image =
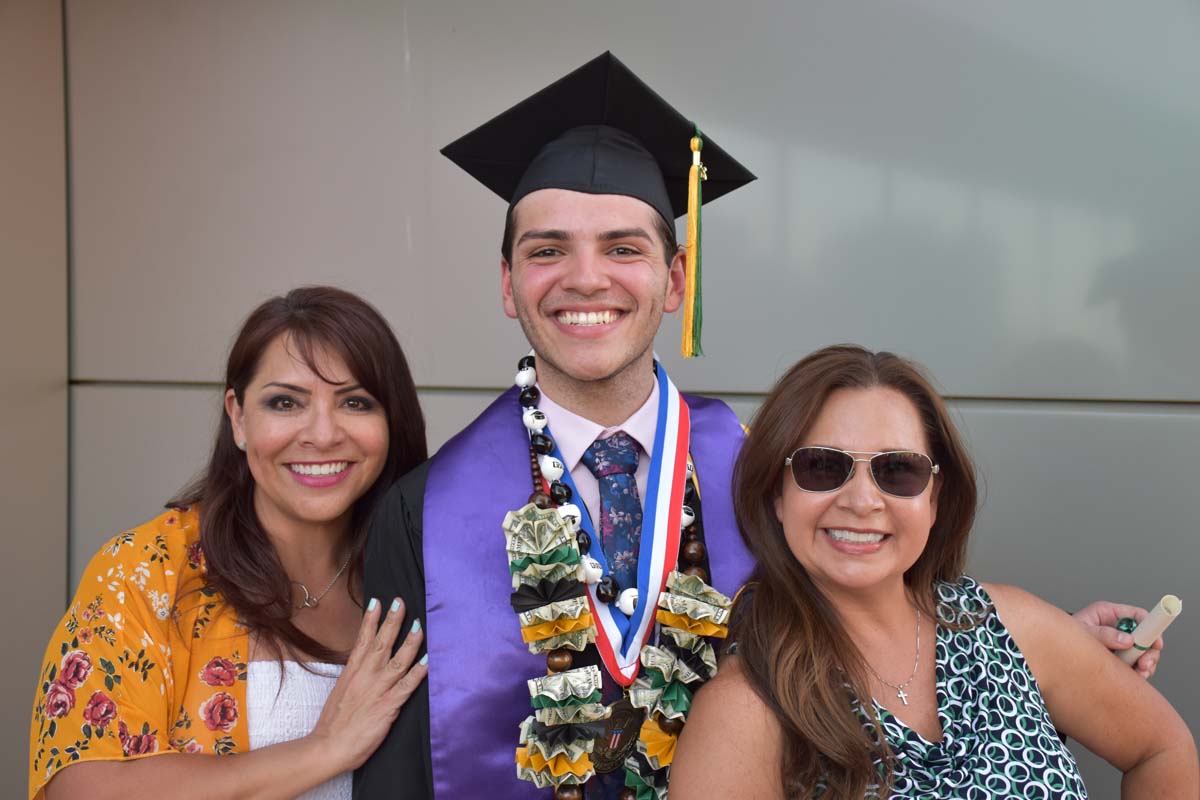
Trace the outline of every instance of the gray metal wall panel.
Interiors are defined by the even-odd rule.
[[[8,612],[4,626],[4,655],[0,669],[0,797],[21,797],[26,793],[31,711],[48,630],[56,619],[65,593],[67,538],[68,267],[63,52],[60,5],[42,0],[8,0],[0,3],[0,213],[0,269],[4,274],[0,295],[0,467],[0,507],[3,511],[3,545],[0,551],[0,595]]]
[[[1200,517],[1195,502],[1194,455],[1200,447],[1200,407],[1165,410],[1151,406],[977,402],[955,404],[988,491],[972,541],[971,571],[986,580],[1016,584],[1067,610],[1077,609],[1098,598],[1151,606],[1165,593],[1179,594],[1191,612],[1197,611],[1195,569],[1200,560]],[[1185,616],[1167,634],[1168,649],[1153,683],[1169,699],[1195,733],[1200,730],[1200,699],[1192,687],[1200,656],[1200,625]],[[1093,798],[1118,798],[1119,773],[1075,743],[1074,748]]]
[[[86,565],[108,539],[161,513],[165,503],[203,468],[220,408],[221,392],[215,388],[193,388],[74,386],[71,392],[73,439],[71,471],[72,483],[72,515],[70,583],[75,588]]]
[[[497,248],[504,205],[439,156],[436,148],[596,53],[610,47],[762,176],[757,183],[712,205],[706,218],[707,361],[680,368],[686,384],[714,391],[762,390],[779,363],[828,341],[851,340],[922,355],[952,394],[964,396],[1200,399],[1200,364],[1191,309],[1200,281],[1193,210],[1200,205],[1200,162],[1191,156],[1200,126],[1200,37],[1195,8],[1177,0],[1148,11],[1115,3],[1080,4],[1051,30],[1040,4],[1011,4],[969,15],[951,0],[890,6],[859,2],[644,4],[465,3],[241,4],[225,8],[128,0],[121,4],[73,4],[70,13],[79,294],[93,299],[77,310],[78,378],[212,379],[226,336],[249,301],[302,281],[332,280],[369,293],[397,323],[423,385],[466,386],[503,382],[521,342],[518,331],[496,311]],[[210,325],[179,325],[180,304],[206,308]],[[677,350],[672,324],[659,350]]]

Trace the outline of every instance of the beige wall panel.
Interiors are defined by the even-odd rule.
[[[22,797],[26,787],[30,714],[39,665],[49,629],[60,610],[65,590],[67,530],[67,249],[63,79],[60,5],[42,0],[6,0],[0,3],[0,216],[0,267],[4,289],[0,293],[0,440],[0,508],[4,513],[3,555],[0,559],[0,585],[7,613],[4,627],[6,656],[0,666],[0,797]]]

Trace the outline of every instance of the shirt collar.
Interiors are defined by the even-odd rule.
[[[645,453],[652,454],[657,427],[659,389],[658,380],[653,380],[651,393],[646,400],[630,417],[620,424],[606,428],[559,405],[542,389],[539,408],[547,416],[550,430],[562,456],[567,472],[573,471],[580,461],[585,450],[596,440],[610,436],[618,431],[623,431],[637,441]]]

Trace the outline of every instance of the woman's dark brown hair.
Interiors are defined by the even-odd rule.
[[[919,414],[933,461],[939,465],[937,514],[926,548],[904,576],[905,585],[924,613],[936,620],[931,588],[936,580],[955,581],[961,576],[978,497],[974,469],[942,399],[916,365],[888,352],[873,353],[858,346],[840,345],[817,350],[790,369],[773,388],[756,415],[735,467],[734,508],[744,541],[756,559],[755,587],[740,598],[729,640],[737,642],[744,674],[756,693],[775,714],[783,733],[781,773],[786,797],[813,797],[820,782],[828,788],[823,798],[862,798],[870,784],[890,785],[890,767],[880,776],[874,759],[890,766],[891,755],[877,718],[866,730],[853,708],[851,692],[872,715],[865,662],[832,607],[791,552],[774,508],[785,478],[784,460],[804,440],[830,395],[838,389],[890,388],[910,399]]]
[[[407,362],[395,335],[377,310],[357,296],[335,287],[302,287],[264,302],[247,317],[228,355],[225,388],[233,391],[240,406],[267,347],[284,335],[289,349],[322,379],[316,360],[317,351],[324,350],[341,357],[354,379],[381,404],[389,427],[389,450],[379,479],[353,506],[347,546],[353,556],[346,589],[356,586],[362,569],[360,558],[372,509],[394,481],[427,458],[424,420]],[[342,661],[346,657],[303,633],[292,622],[292,587],[273,546],[258,519],[254,507],[255,482],[243,452],[236,446],[229,416],[222,413],[208,467],[170,506],[198,505],[200,510],[200,540],[205,560],[207,587],[218,592],[246,626],[280,657],[285,651],[301,660]]]

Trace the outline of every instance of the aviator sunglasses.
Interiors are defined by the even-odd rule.
[[[837,490],[846,484],[853,475],[856,462],[868,463],[871,476],[878,489],[885,494],[900,498],[911,498],[920,495],[928,485],[933,475],[939,473],[939,467],[926,454],[909,451],[893,451],[872,453],[855,451],[850,452],[828,447],[809,446],[796,449],[784,462],[789,468],[796,486],[806,492],[825,493]]]

